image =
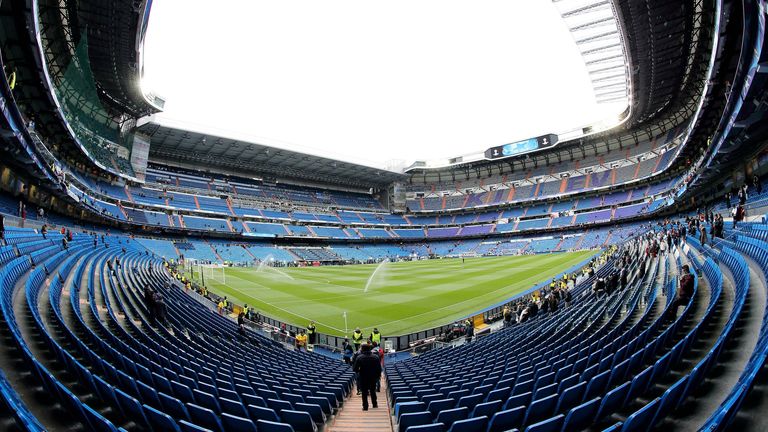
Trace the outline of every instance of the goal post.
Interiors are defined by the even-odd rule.
[[[226,284],[226,275],[225,266],[218,264],[199,264],[200,270],[203,280],[213,281],[218,282],[222,284]]]

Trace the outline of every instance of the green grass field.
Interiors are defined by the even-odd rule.
[[[240,304],[246,303],[263,314],[303,327],[311,320],[316,321],[319,331],[334,335],[344,335],[345,325],[342,313],[346,312],[350,331],[358,326],[367,334],[375,326],[386,336],[404,334],[430,328],[451,322],[505,300],[589,258],[595,252],[583,251],[570,253],[481,258],[453,259],[432,260],[384,264],[373,278],[366,293],[366,284],[378,265],[359,265],[292,268],[237,268],[213,269],[213,277],[207,277],[205,282],[211,292],[223,295]]]

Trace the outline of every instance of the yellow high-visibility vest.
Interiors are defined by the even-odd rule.
[[[362,342],[363,336],[362,332],[355,331],[354,333],[353,331],[353,341],[358,344]]]
[[[380,344],[381,340],[381,333],[372,332],[371,337],[372,342],[374,342],[378,344]]]

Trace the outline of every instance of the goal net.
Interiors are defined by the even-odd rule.
[[[218,264],[200,264],[199,267],[200,273],[202,277],[202,280],[206,282],[210,281],[214,281],[222,284],[226,284],[226,275],[225,266]]]

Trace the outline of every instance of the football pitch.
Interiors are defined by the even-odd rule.
[[[366,335],[376,326],[385,336],[405,334],[446,324],[508,299],[578,264],[593,255],[594,251],[501,257],[467,258],[463,264],[461,258],[364,265],[330,266],[295,268],[245,267],[207,270],[205,282],[210,291],[241,304],[245,303],[265,315],[302,327],[314,319],[320,332],[340,336],[345,334],[345,311],[349,332],[359,326]]]

